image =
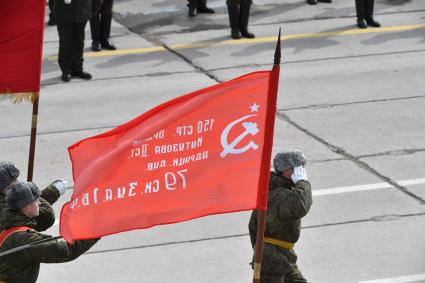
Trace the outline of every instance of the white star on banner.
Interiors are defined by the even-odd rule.
[[[249,107],[251,110],[251,112],[258,112],[258,110],[260,106],[261,105],[257,105],[254,101],[254,104]]]

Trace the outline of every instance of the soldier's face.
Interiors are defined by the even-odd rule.
[[[282,172],[282,176],[287,179],[291,179],[291,175],[292,175],[294,171],[293,168],[289,168],[291,169],[288,169]]]
[[[31,218],[37,217],[39,214],[39,208],[40,204],[41,204],[39,199],[38,198],[32,202],[24,207],[22,209],[22,213]]]

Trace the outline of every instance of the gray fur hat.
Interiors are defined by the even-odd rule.
[[[0,191],[2,191],[7,187],[14,181],[17,179],[20,173],[19,169],[12,163],[10,162],[0,162]]]
[[[37,185],[31,182],[17,182],[10,187],[6,194],[6,202],[9,209],[16,211],[20,211],[24,207],[40,197],[41,193]]]
[[[292,168],[299,166],[304,166],[306,163],[306,159],[303,153],[299,150],[295,149],[290,149],[292,150],[289,150],[277,153],[273,160],[274,169],[277,174],[280,174],[287,169]]]

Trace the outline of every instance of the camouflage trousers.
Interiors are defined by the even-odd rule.
[[[296,263],[297,261],[297,255],[293,249],[287,249],[283,248],[270,244],[266,244],[264,245],[260,279],[260,283],[307,283],[307,281],[304,277],[301,272],[298,268]]]
[[[261,272],[260,279],[260,283],[307,283],[307,281],[304,277],[301,272],[298,268],[297,265],[293,265],[287,273],[281,276],[277,276],[276,274],[269,274],[265,272]]]

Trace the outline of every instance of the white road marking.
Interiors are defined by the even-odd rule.
[[[375,184],[371,184],[354,186],[340,187],[327,189],[317,190],[312,192],[314,196],[318,196],[329,195],[345,193],[372,190],[382,189],[394,187],[391,184],[387,183],[377,183]]]
[[[317,196],[330,195],[344,193],[357,192],[361,191],[374,190],[390,188],[394,187],[391,184],[383,182],[384,183],[379,183],[362,185],[354,186],[340,187],[328,189],[325,189],[313,191],[313,196]],[[398,181],[397,183],[402,186],[407,186],[414,185],[425,184],[425,178],[418,178],[420,179],[415,179]]]
[[[423,184],[425,183],[425,178],[422,178],[418,179],[406,180],[398,182],[399,185],[404,186],[414,185]]]
[[[390,278],[382,279],[367,281],[361,281],[358,283],[399,283],[416,282],[420,280],[425,280],[425,274],[417,274],[415,275],[411,275],[407,276]]]

